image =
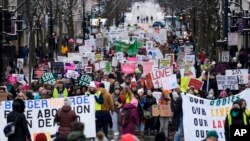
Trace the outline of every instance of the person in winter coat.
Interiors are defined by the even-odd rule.
[[[58,131],[59,135],[66,137],[68,136],[68,135],[71,131],[71,124],[75,121],[77,120],[77,116],[75,112],[71,108],[71,104],[70,100],[66,98],[65,100],[64,98],[64,104],[56,113],[54,121],[59,125]]]
[[[114,113],[112,115],[113,129],[114,135],[118,135],[119,134],[118,121],[118,117],[119,111],[121,104],[120,95],[121,89],[119,86],[114,88],[114,93],[112,95],[114,106]]]
[[[153,105],[157,105],[156,99],[153,97],[152,92],[153,91],[149,90],[148,89],[147,94],[145,98],[144,105],[143,109],[148,112],[150,112],[151,116],[147,118],[148,117],[144,117],[146,118],[145,129],[145,134],[148,134],[149,132],[153,133],[156,132],[156,127],[157,119],[154,117],[152,117],[152,107]]]
[[[62,81],[58,81],[58,87],[54,88],[53,93],[53,98],[57,98],[68,97],[68,92]]]
[[[181,139],[181,134],[183,130],[183,118],[182,103],[182,99],[180,95],[180,90],[181,89],[177,88],[172,92],[171,96],[172,100],[171,101],[171,109],[173,113],[172,123],[175,131],[174,141],[180,141]]]
[[[28,126],[27,120],[24,114],[25,109],[25,105],[24,101],[20,99],[17,99],[13,101],[12,105],[13,111],[8,114],[7,119],[7,123],[13,122],[17,119],[15,131],[15,133],[9,137],[8,136],[8,141],[31,141],[31,135],[29,131]]]
[[[121,125],[121,128],[122,134],[128,134],[126,133],[135,134],[135,127],[139,125],[139,120],[137,108],[138,104],[138,100],[135,98],[133,98],[130,103],[127,103],[123,105],[120,112],[122,112],[124,110],[129,110],[130,113],[127,115],[129,115],[127,120],[127,124]]]
[[[71,127],[72,131],[67,137],[67,140],[70,141],[86,141],[86,136],[84,134],[84,124],[80,122],[74,121],[76,122],[73,122]]]
[[[242,109],[239,101],[235,101],[233,104],[232,108],[226,118],[224,127],[225,129],[225,135],[226,141],[230,141],[230,126],[233,125],[248,125],[249,127],[249,118],[246,114]]]

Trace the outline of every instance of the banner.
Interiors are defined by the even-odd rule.
[[[188,84],[188,87],[194,87],[194,89],[199,90],[201,90],[203,86],[204,82],[195,78],[191,78]]]
[[[136,68],[134,64],[123,64],[121,67],[123,73],[127,74],[134,73]]]
[[[164,69],[160,69],[152,72],[151,75],[152,81],[155,89],[163,87],[162,86],[162,84],[161,79],[165,77],[170,76],[172,74],[172,70],[169,68],[162,68]]]
[[[176,74],[173,74],[171,75],[161,79],[161,82],[164,90],[171,90],[176,88],[179,87],[176,76]]]
[[[231,70],[226,70],[226,75],[229,76],[227,75],[232,76],[237,76],[238,78],[239,84],[248,84],[248,69],[233,69]]]
[[[54,135],[58,131],[58,127],[56,123],[54,123],[54,118],[57,111],[60,108],[64,105],[64,98],[60,98],[56,99],[52,99],[34,100],[29,100],[25,101],[26,108],[24,113],[27,119],[28,125],[29,130],[32,136],[32,140],[34,140],[34,136],[38,133],[45,133],[47,136],[49,141],[51,140],[50,135]],[[85,128],[84,133],[88,138],[97,136],[96,135],[95,128],[95,101],[94,96],[79,96],[75,97],[68,97],[71,102],[72,110],[74,110],[78,116],[77,119],[85,124]],[[8,114],[12,111],[12,101],[4,101],[0,106],[0,124],[2,125],[0,128],[1,132],[0,133],[0,140],[3,141],[7,141],[7,139],[4,134],[3,131],[4,126],[7,125],[7,120],[6,118]]]
[[[217,75],[216,78],[217,83],[218,87],[218,90],[226,90],[228,88],[231,90],[236,90],[240,89],[238,87],[238,80],[237,76],[229,76],[221,75]]]
[[[231,96],[226,98],[215,100],[209,100],[200,98],[190,94],[184,95],[183,93],[182,97],[183,105],[182,103],[183,113],[184,133],[184,137],[186,141],[200,141],[206,138],[206,133],[209,131],[214,130],[218,133],[219,137],[218,141],[225,141],[224,128],[224,124],[226,117],[226,116],[229,112],[234,101],[238,100],[242,98],[245,99],[248,107],[246,108],[250,108],[249,104],[250,102],[250,96],[249,98],[250,89],[246,89],[246,90],[237,95]]]

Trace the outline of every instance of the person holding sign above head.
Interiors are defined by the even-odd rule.
[[[233,125],[249,125],[249,118],[246,114],[241,107],[240,101],[235,101],[233,104],[232,108],[226,118],[225,123],[225,127],[224,125],[225,131],[225,135],[226,141],[230,141],[230,126]]]
[[[68,92],[66,88],[64,86],[63,81],[58,81],[58,86],[54,88],[53,94],[53,98],[69,97],[68,96]]]
[[[71,108],[71,103],[69,99],[67,98],[65,98],[64,100],[64,104],[56,113],[55,118],[54,120],[56,124],[57,122],[59,126],[58,131],[59,136],[67,137],[71,131],[71,124],[75,121],[77,120],[77,116],[75,112]]]

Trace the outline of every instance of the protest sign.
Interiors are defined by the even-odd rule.
[[[151,49],[155,48],[153,46],[153,44],[154,46],[153,41],[146,41],[146,50]]]
[[[85,67],[84,70],[86,73],[92,73],[93,72],[92,67]]]
[[[185,55],[185,57],[184,62],[194,65],[195,63],[195,55]]]
[[[156,101],[158,105],[159,103],[159,99],[161,98],[162,94],[161,92],[154,91],[152,94],[155,99],[156,97]]]
[[[201,90],[203,86],[204,82],[195,78],[190,78],[188,85],[188,87],[192,87],[197,90]]]
[[[189,64],[185,64],[183,69],[180,69],[181,76],[185,76],[190,78],[194,77],[195,79],[196,75],[195,69],[192,65],[192,68]]]
[[[159,33],[160,39],[160,43],[162,44],[166,43],[167,39],[167,29],[161,28]]]
[[[64,69],[67,70],[76,70],[76,65],[73,63],[65,63],[64,65]]]
[[[41,78],[43,84],[44,83],[51,85],[54,85],[56,82],[56,76],[52,73],[47,73],[47,72],[43,74]]]
[[[101,54],[95,54],[95,61],[102,61],[103,59],[103,55]]]
[[[230,70],[226,70],[226,75],[229,76],[237,76],[238,78],[239,85],[240,84],[248,84],[248,69],[234,69]]]
[[[163,59],[163,55],[159,48],[153,48],[155,49],[151,49],[147,50],[147,56],[152,59]]]
[[[147,89],[152,89],[153,87],[153,82],[151,76],[151,74],[149,73],[147,74],[146,75],[146,85]]]
[[[17,61],[17,68],[22,69],[24,64],[24,59],[22,58],[18,58]]]
[[[231,90],[236,90],[240,89],[238,87],[238,80],[237,76],[229,76],[221,75],[217,75],[216,77],[218,88],[218,90],[226,90],[228,88]]]
[[[79,73],[77,71],[69,70],[68,70],[66,74],[67,79],[68,78],[77,79],[79,77]]]
[[[104,38],[96,38],[95,43],[96,41],[96,46],[97,48],[101,48],[104,47]]]
[[[14,85],[15,83],[16,85],[17,81],[16,77],[12,76],[14,75],[9,75],[7,79],[9,80],[7,81],[11,83],[10,84]]]
[[[118,61],[116,57],[112,57],[112,65],[113,67],[117,67],[118,63]]]
[[[105,87],[105,88],[109,93],[110,87],[110,82],[106,81],[101,81],[101,83],[103,83]]]
[[[159,105],[152,105],[152,116],[154,117],[158,117],[160,114],[160,110],[158,106]]]
[[[166,104],[168,105],[159,105],[160,112],[160,116],[163,117],[172,117],[172,112],[170,104]]]
[[[39,69],[35,70],[34,68],[32,75],[32,79],[36,80],[40,79],[45,72],[47,72],[47,70],[41,70]]]
[[[60,73],[64,71],[64,63],[62,62],[51,62],[51,69],[52,73]]]
[[[76,39],[76,43],[81,44],[83,44],[83,39]]]
[[[187,92],[188,86],[188,85],[190,78],[188,77],[181,77],[181,91],[183,92]]]
[[[33,100],[26,100],[25,103],[25,111],[24,113],[27,119],[27,122],[30,133],[32,138],[30,139],[35,140],[35,138],[36,134],[40,133],[44,133],[49,137],[48,141],[52,140],[50,135],[54,135],[58,130],[58,128],[57,124],[55,124],[54,120],[56,113],[60,107],[61,108],[64,104],[64,98],[59,98],[55,99],[51,99]],[[85,127],[84,134],[87,138],[94,137],[96,136],[95,127],[95,101],[94,96],[78,96],[76,97],[69,97],[69,101],[70,100],[72,104],[71,103],[72,110],[74,110],[78,116],[77,120],[85,124]],[[6,118],[8,114],[12,111],[12,102],[14,101],[3,101],[1,105],[0,106],[0,123],[1,125],[0,130],[3,131],[3,129],[7,124],[7,120]],[[7,141],[7,139],[2,131],[0,134],[0,140],[3,141]]]
[[[156,70],[152,72],[151,71],[151,76],[154,87],[154,88],[158,89],[156,88],[161,88],[162,86],[162,84],[161,79],[165,77],[170,76],[172,74],[172,70],[168,68],[164,68],[162,69]]]
[[[135,71],[135,65],[133,64],[123,64],[121,67],[122,72],[126,74],[134,73]]]
[[[153,66],[153,62],[143,62],[142,64],[143,68],[143,72],[144,74],[148,74],[148,73],[152,72]]]
[[[89,86],[90,82],[92,81],[92,77],[86,74],[81,75],[78,79],[78,85],[81,86]]]
[[[128,57],[127,59],[128,63],[136,64],[137,60],[137,58],[135,57]]]
[[[176,76],[176,74],[172,74],[172,75],[164,77],[165,78],[161,78],[161,80],[162,86],[164,90],[171,90],[176,88],[179,87]]]
[[[118,60],[123,60],[124,54],[123,52],[117,52],[116,55],[117,60],[120,61]]]
[[[24,79],[24,74],[12,74],[13,77],[16,77],[16,81],[22,84],[26,84],[25,80]]]
[[[107,73],[111,73],[112,71],[112,69],[111,62],[107,61],[105,63],[104,72]]]
[[[171,62],[171,66],[175,60],[175,55],[172,53],[166,53],[165,55],[165,59],[172,61]]]
[[[229,62],[230,60],[230,55],[229,51],[222,51],[221,54],[221,62]]]
[[[200,141],[205,139],[207,131],[210,131],[215,130],[219,136],[219,141],[226,141],[225,136],[224,125],[226,117],[230,111],[231,107],[233,103],[234,102],[241,99],[245,99],[247,104],[250,103],[250,96],[249,98],[250,89],[247,89],[239,94],[228,97],[221,99],[213,100],[209,100],[194,96],[195,95],[185,94],[187,95],[182,94],[182,99],[183,103],[182,106],[183,110],[183,114],[184,132],[184,137],[186,141]],[[246,109],[250,108],[249,104],[248,104]]]
[[[171,67],[171,63],[170,59],[160,59],[160,68],[166,68],[169,67],[167,68]]]
[[[228,34],[228,46],[237,46],[238,42],[238,34],[236,33],[231,32],[229,33]]]

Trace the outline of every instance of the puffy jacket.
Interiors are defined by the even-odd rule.
[[[103,110],[108,111],[106,110],[111,111],[113,112],[114,110],[114,105],[112,97],[110,93],[104,88],[98,88],[98,92],[99,91],[102,93],[103,97],[104,100],[102,105],[101,106],[101,110]]]
[[[59,127],[58,131],[59,133],[60,134],[66,137],[71,131],[71,124],[75,121],[77,120],[77,116],[75,112],[76,111],[71,110],[71,107],[66,105],[65,104],[62,108],[57,111],[54,121],[58,123]]]
[[[7,123],[14,122],[19,115],[19,118],[16,124],[16,126],[15,133],[8,138],[8,141],[26,141],[26,138],[31,139],[31,137],[28,127],[27,121],[25,115],[22,113],[16,112],[18,111],[13,111],[12,113],[11,111],[7,117]]]

